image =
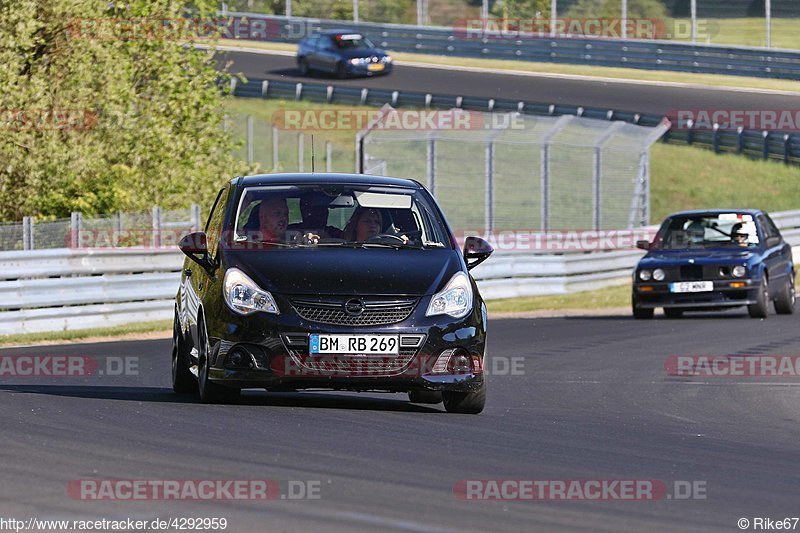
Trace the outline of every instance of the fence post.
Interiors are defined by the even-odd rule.
[[[627,39],[628,35],[627,34],[627,21],[628,11],[627,0],[622,0],[621,5],[621,35],[622,39]]]
[[[252,116],[248,114],[247,119],[247,160],[249,165],[252,165],[254,160],[254,121]]]
[[[273,172],[277,172],[279,165],[278,142],[278,128],[275,126],[273,126],[272,131],[272,148],[273,168]]]
[[[771,0],[765,0],[765,5],[766,39],[766,48],[771,48]]]
[[[435,137],[430,136],[427,143],[426,164],[427,187],[431,193],[431,194],[435,196],[436,159],[436,154]]]
[[[201,215],[200,208],[199,204],[192,204],[190,208],[190,212],[192,227],[193,231],[201,231]]]
[[[489,140],[486,145],[485,154],[485,223],[484,234],[493,231],[493,203],[494,197],[493,193],[494,177],[494,158],[495,146],[493,140]]]
[[[325,159],[326,163],[325,164],[326,172],[332,172],[332,146],[330,141],[326,141],[326,152]]]
[[[789,165],[791,157],[791,136],[788,134],[784,134],[784,163]]]
[[[304,172],[304,135],[301,131],[298,134],[298,172]]]
[[[23,250],[32,250],[33,248],[32,242],[33,240],[32,221],[32,217],[26,216],[23,219],[22,229],[23,231]]]
[[[715,153],[720,153],[720,135],[719,131],[720,127],[718,123],[714,123],[713,127],[712,140],[713,149]]]
[[[769,160],[769,131],[765,129],[762,133],[763,139],[763,159],[767,160],[768,158]]]
[[[151,244],[152,248],[159,248],[161,245],[161,239],[162,211],[160,206],[154,206],[152,210],[152,233]]]
[[[71,212],[71,231],[70,248],[78,248],[81,241],[80,236],[81,229],[82,223],[82,216],[80,212]]]
[[[744,132],[744,128],[740,126],[737,129],[737,154],[742,154],[744,151],[745,145]]]

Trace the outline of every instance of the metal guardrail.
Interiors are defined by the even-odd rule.
[[[353,105],[383,106],[451,109],[456,108],[488,112],[517,112],[533,115],[571,115],[608,120],[618,120],[645,126],[656,126],[664,121],[665,117],[600,108],[554,104],[523,100],[500,99],[424,93],[374,88],[363,88],[330,84],[251,79],[243,82],[233,79],[232,83],[233,93],[237,97],[274,98]],[[692,145],[711,149],[718,153],[732,153],[757,158],[779,161],[789,164],[800,164],[800,135],[764,130],[679,130],[672,128],[663,137],[664,142]]]
[[[264,40],[289,43],[296,43],[312,29],[339,29],[363,34],[379,46],[392,51],[483,58],[601,66],[787,79],[800,80],[800,51],[741,47],[732,46],[683,44],[668,41],[570,37],[560,38],[530,34],[511,39],[497,33],[484,32],[481,37],[468,35],[466,28],[439,27],[392,24],[359,23],[337,20],[308,19],[229,11],[224,15],[230,17],[264,20]]]
[[[142,249],[62,249],[31,251],[0,252],[0,335],[10,334],[94,328],[171,318],[184,255],[173,249]],[[596,289],[630,282],[631,270],[644,252],[626,249],[587,253],[578,251],[558,254],[500,251],[473,271],[484,298],[491,299],[565,293]],[[796,258],[800,252],[800,210],[773,214],[773,218],[794,250]]]

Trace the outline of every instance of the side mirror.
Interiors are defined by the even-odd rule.
[[[487,259],[494,251],[491,245],[483,239],[478,237],[471,236],[466,238],[463,250],[464,257],[467,263],[467,268],[470,270]]]
[[[179,249],[192,260],[208,271],[214,270],[215,266],[213,260],[208,252],[207,241],[207,236],[203,231],[191,233],[182,237],[178,245]]]
[[[650,248],[650,242],[646,240],[637,240],[636,243],[636,248],[642,249],[645,250],[649,250]]]

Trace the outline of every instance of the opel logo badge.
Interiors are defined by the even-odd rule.
[[[361,315],[364,311],[364,306],[363,302],[357,299],[352,299],[347,301],[344,305],[344,309],[347,314],[353,316],[357,316]]]

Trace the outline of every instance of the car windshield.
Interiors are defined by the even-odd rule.
[[[757,246],[759,242],[758,232],[752,215],[744,213],[721,213],[723,214],[672,217],[665,222],[658,234],[652,248],[670,250],[717,247],[746,247]]]
[[[426,196],[420,190],[391,187],[339,185],[313,185],[307,186],[259,186],[246,188],[241,195],[235,220],[234,242],[243,245],[250,243],[269,243],[265,249],[279,250],[303,247],[326,248],[348,247],[369,248],[393,247],[397,248],[432,249],[451,248],[448,230]]]
[[[373,42],[359,34],[344,34],[342,35],[338,35],[334,37],[334,42],[338,48],[343,50],[350,49],[369,49],[374,48]]]

